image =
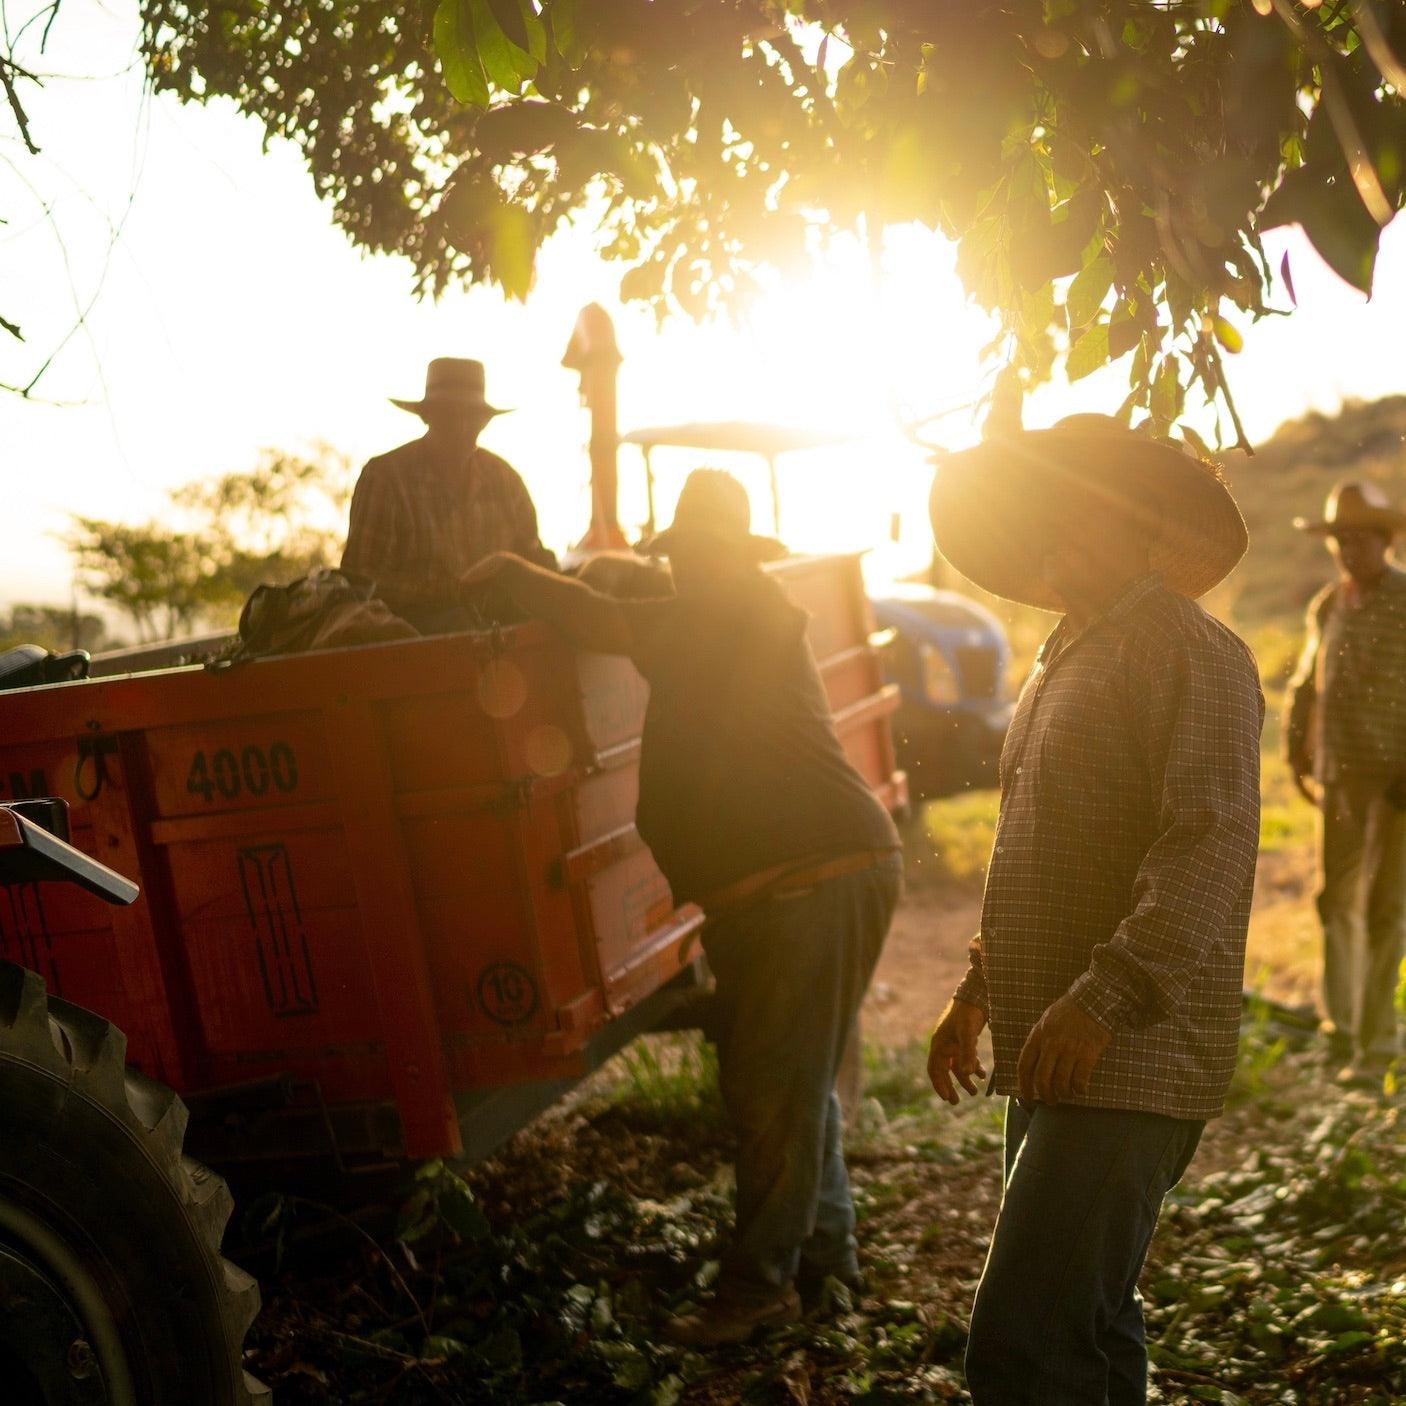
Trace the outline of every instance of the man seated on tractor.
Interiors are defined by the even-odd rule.
[[[486,401],[484,367],[480,361],[440,357],[429,363],[424,396],[419,401],[393,400],[396,405],[419,416],[427,425],[424,436],[367,462],[357,483],[351,505],[349,530],[341,568],[349,576],[373,583],[376,595],[424,634],[460,629],[468,623],[457,585],[462,574],[493,551],[508,550],[543,566],[555,567],[555,557],[540,542],[535,507],[521,478],[505,460],[477,445],[480,434],[501,410]]]
[[[468,592],[492,581],[525,610],[550,622],[584,649],[630,656],[651,687],[642,740],[637,825],[679,902],[698,902],[709,918],[701,939],[717,982],[721,1090],[738,1135],[736,1229],[717,1295],[705,1309],[672,1319],[670,1337],[699,1347],[745,1340],[758,1328],[798,1318],[803,1290],[858,1278],[853,1208],[843,1155],[835,1074],[901,891],[899,839],[886,811],[843,755],[806,633],[806,617],[759,564],[785,552],[778,542],[752,535],[746,491],[726,472],[698,469],[685,483],[673,525],[644,546],[671,562],[675,595],[619,601],[509,554],[494,554],[464,577]]]

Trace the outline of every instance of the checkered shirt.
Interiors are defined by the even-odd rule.
[[[1080,635],[1070,639],[1063,621],[1043,647],[1018,703],[1002,756],[1000,813],[970,969],[955,995],[985,1009],[993,1032],[996,1092],[1016,1094],[1018,1058],[1032,1026],[1065,993],[1114,1034],[1078,1104],[1198,1119],[1218,1116],[1237,1060],[1245,943],[1258,841],[1260,733],[1264,707],[1255,660],[1242,640],[1151,575],[1140,580]]]
[[[341,567],[349,575],[375,582],[376,594],[398,612],[457,602],[459,577],[488,554],[499,550],[512,551],[542,565],[555,566],[555,557],[540,543],[535,507],[519,475],[507,462],[483,448],[468,449],[460,459],[445,461],[422,438],[368,461],[358,480],[351,505],[349,530]]]
[[[1406,572],[1391,566],[1378,584],[1363,594],[1341,582],[1329,586],[1315,597],[1308,610],[1308,640],[1286,698],[1285,745],[1291,762],[1305,755],[1313,761],[1315,774],[1322,783],[1375,778],[1384,786],[1406,775]]]

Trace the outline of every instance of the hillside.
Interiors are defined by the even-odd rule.
[[[1245,560],[1210,604],[1249,635],[1274,627],[1299,628],[1307,601],[1332,573],[1321,539],[1297,531],[1291,526],[1295,516],[1318,516],[1330,486],[1343,477],[1376,481],[1393,501],[1406,503],[1406,394],[1370,402],[1350,402],[1336,415],[1310,414],[1284,424],[1251,458],[1237,455],[1229,458],[1225,470],[1250,528],[1251,544]]]

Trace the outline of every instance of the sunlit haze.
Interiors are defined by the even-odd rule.
[[[201,110],[146,96],[134,58],[136,19],[131,7],[72,0],[58,14],[47,62],[52,72],[99,75],[91,81],[55,80],[26,99],[41,158],[26,158],[15,140],[6,149],[6,316],[18,317],[30,340],[0,347],[0,380],[23,383],[91,302],[85,324],[62,348],[30,400],[0,397],[0,440],[6,452],[6,568],[0,598],[68,600],[71,584],[66,552],[56,537],[72,512],[139,519],[160,508],[162,489],[189,479],[250,466],[259,447],[325,441],[360,460],[414,436],[419,426],[386,398],[418,395],[430,357],[465,354],[487,362],[490,398],[516,409],[493,425],[483,441],[518,466],[538,502],[544,538],[559,549],[579,537],[589,515],[585,421],[574,376],[558,364],[579,306],[597,299],[615,314],[622,350],[621,429],[711,418],[763,418],[856,436],[846,447],[782,461],[783,532],[794,547],[876,547],[874,571],[914,569],[927,555],[925,458],[900,432],[899,423],[954,410],[926,427],[929,436],[955,446],[976,436],[971,407],[987,386],[977,360],[992,324],[964,299],[948,245],[916,228],[890,232],[879,277],[854,240],[837,240],[808,275],[780,278],[743,324],[697,327],[680,318],[658,328],[651,312],[617,305],[619,271],[594,257],[589,229],[563,230],[544,251],[534,292],[524,306],[484,288],[417,303],[404,261],[359,255],[335,227],[290,145],[262,150],[259,126],[220,103]],[[1301,309],[1251,328],[1230,372],[1247,428],[1256,439],[1302,411],[1403,389],[1398,325],[1406,281],[1406,237],[1397,226],[1384,239],[1375,297],[1369,304],[1327,270],[1298,235],[1276,232],[1269,241],[1273,263],[1289,248]],[[1125,365],[1073,386],[1046,386],[1027,408],[1027,424],[1041,424],[1073,409],[1115,409],[1124,394]],[[623,449],[621,519],[629,531],[644,518],[640,459]],[[699,453],[658,454],[661,517]],[[761,466],[730,462],[750,484],[759,527],[772,526]],[[902,514],[902,546],[887,546],[893,514]]]

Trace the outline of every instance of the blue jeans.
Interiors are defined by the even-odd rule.
[[[966,1361],[967,1383],[975,1406],[1143,1406],[1147,1398],[1147,1358],[1138,1279],[1165,1195],[1181,1178],[1197,1147],[1205,1123],[1142,1112],[1041,1105],[1023,1106],[1013,1099],[1007,1104],[1004,1193],[985,1267],[975,1298]]]
[[[797,894],[771,898],[708,922],[702,942],[718,986],[716,1027],[722,1094],[737,1135],[736,1235],[724,1262],[722,1288],[739,1297],[769,1298],[791,1283],[803,1263],[808,1272],[849,1276],[857,1271],[854,1213],[842,1150],[841,1115],[834,1087],[842,1055],[887,931],[901,888],[901,861],[898,856],[876,868],[828,880]]]

